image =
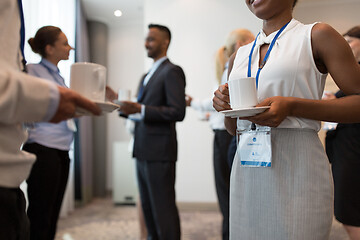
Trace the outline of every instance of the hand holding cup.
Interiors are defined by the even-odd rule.
[[[231,108],[229,104],[230,101],[229,96],[228,83],[227,83],[223,85],[220,85],[216,91],[214,93],[213,102],[213,106],[215,110],[219,112],[222,111],[226,110],[230,110]]]

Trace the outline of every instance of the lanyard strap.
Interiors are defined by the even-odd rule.
[[[22,0],[18,0],[18,4],[20,20],[21,21],[20,36],[21,36],[20,43],[20,47],[23,59],[22,62],[25,69],[26,62],[24,53],[25,37],[25,29],[24,18],[23,11]]]
[[[58,84],[63,87],[67,87],[64,80],[60,74],[58,73],[57,73],[50,68],[45,64],[42,62],[40,62],[40,66],[41,65],[46,68],[49,73],[53,78],[57,84],[58,82]],[[62,81],[63,82],[58,81],[57,77],[60,77]]]
[[[258,69],[256,76],[256,88],[258,88],[258,83],[259,75],[267,60],[274,45],[276,41],[279,36],[287,26],[290,22],[288,22],[279,30],[271,42],[271,43],[267,51],[265,56]],[[253,45],[249,56],[248,69],[248,77],[251,77],[251,65],[253,52],[260,32],[257,35]]]

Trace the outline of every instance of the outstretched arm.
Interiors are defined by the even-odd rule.
[[[100,115],[100,110],[96,105],[96,104],[69,89],[58,87],[54,84],[39,78],[25,74],[17,70],[13,70],[4,64],[0,69],[0,113],[0,123],[9,124],[24,122],[43,121],[59,122],[59,121],[74,117],[76,106],[81,107],[91,112],[96,115]],[[56,109],[49,109],[51,99],[54,99]],[[48,112],[53,112],[49,116]]]
[[[71,90],[67,88],[62,87],[58,87],[60,98],[58,107],[55,113],[55,114],[50,121],[51,122],[55,123],[71,118],[75,117],[76,108],[79,107],[88,111],[95,115],[100,115],[101,111],[97,105],[93,102],[86,98]]]

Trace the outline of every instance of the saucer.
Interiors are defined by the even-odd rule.
[[[105,112],[109,113],[120,107],[119,105],[111,102],[106,102],[94,101],[99,107],[102,111],[102,113],[106,113]],[[76,111],[76,115],[79,116],[89,115],[93,115],[92,113],[82,108],[77,108]]]
[[[121,106],[122,104],[122,99],[121,101],[116,99],[117,100],[113,100],[113,103]],[[123,100],[126,101],[131,101],[129,100]]]
[[[270,108],[270,106],[265,106],[263,107],[253,107],[240,109],[228,110],[221,111],[221,113],[224,113],[226,117],[236,118],[239,117],[248,117],[253,116],[260,113],[264,112],[265,110]]]

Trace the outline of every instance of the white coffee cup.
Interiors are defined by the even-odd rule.
[[[118,100],[121,101],[130,101],[131,95],[130,97],[131,93],[129,89],[119,89],[118,92]]]
[[[71,65],[70,84],[70,88],[75,91],[79,93],[85,97],[90,99],[94,101],[105,102],[106,73],[106,68],[103,66],[98,64],[85,62],[78,62]]]
[[[258,104],[257,94],[256,87],[256,79],[252,77],[248,77],[244,78],[231,78],[228,82],[229,93],[230,99],[230,105],[232,109],[239,109],[253,107]]]

